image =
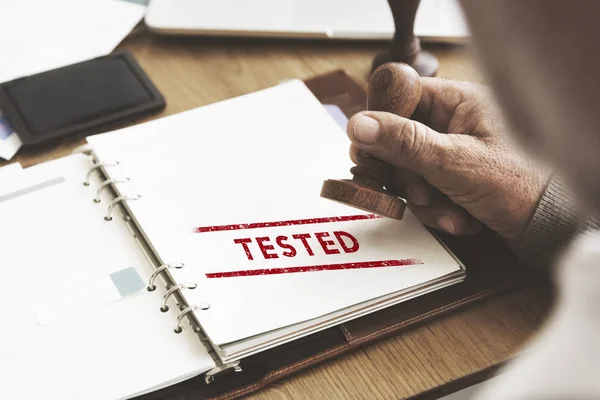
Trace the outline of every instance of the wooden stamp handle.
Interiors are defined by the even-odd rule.
[[[388,185],[393,177],[394,167],[361,150],[356,156],[356,165],[350,170],[353,175],[351,180],[328,179],[324,181],[321,191],[321,197],[328,199],[385,217],[399,220],[403,218],[406,203],[393,191],[388,190]],[[404,117],[410,117],[416,108],[420,100],[421,90],[420,78],[416,71],[406,64],[394,63],[381,65],[372,75],[369,83],[368,106],[370,110],[391,112]]]
[[[422,51],[419,38],[414,33],[415,20],[420,3],[420,0],[387,0],[393,17],[395,28],[395,33],[387,50],[377,54],[372,65],[372,71],[386,62],[401,62],[406,63],[413,67],[420,76],[435,76],[438,68],[438,61],[432,54]]]
[[[395,30],[394,38],[390,44],[389,52],[392,60],[404,60],[408,63],[414,62],[418,54],[421,50],[420,41],[414,34],[414,24],[418,8],[420,4],[420,0],[387,0],[394,20]]]
[[[422,89],[419,76],[415,70],[406,64],[400,63],[387,63],[376,69],[371,76],[369,83],[367,106],[368,110],[389,112],[407,118],[411,117],[420,100]],[[353,175],[352,180],[363,185],[376,189],[380,189],[391,181],[393,174],[393,167],[363,151],[359,151],[356,156],[356,165],[350,170]]]
[[[413,68],[406,64],[402,63],[387,63],[376,69],[371,76],[369,82],[367,106],[367,110],[389,112],[405,118],[410,118],[415,110],[421,98],[422,89],[419,75]]]

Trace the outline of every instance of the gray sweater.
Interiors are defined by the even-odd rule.
[[[565,184],[560,178],[556,177],[549,182],[528,226],[523,244],[519,254],[523,262],[530,266],[543,267],[552,263],[556,256],[564,250],[577,235],[600,228],[600,221],[595,217],[584,213],[577,208],[575,200]]]
[[[568,399],[600,399],[600,309],[600,270],[597,265],[600,258],[600,235],[598,219],[581,212],[569,191],[560,179],[555,178],[549,182],[529,224],[521,255],[524,261],[533,266],[546,266],[552,263],[554,280],[558,290],[557,302],[551,314],[537,333],[529,341],[527,347],[492,380],[485,383],[475,394],[473,400]],[[554,259],[560,252],[560,259]]]

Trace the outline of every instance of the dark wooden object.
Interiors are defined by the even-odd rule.
[[[391,181],[394,167],[360,150],[356,156],[357,165],[350,170],[353,175],[352,180],[326,180],[322,185],[321,197],[326,198],[386,217],[397,219],[402,219],[406,205],[404,201],[386,189],[386,185]],[[387,111],[407,118],[412,115],[420,100],[421,94],[421,85],[419,76],[415,70],[406,64],[398,63],[386,63],[373,72],[369,82],[367,109],[377,111]]]
[[[373,61],[371,72],[387,62],[402,62],[408,64],[414,68],[420,76],[435,76],[438,69],[438,61],[435,56],[427,52],[421,50],[420,42],[419,38],[414,35],[414,23],[420,0],[388,0],[389,5],[393,16],[395,27],[395,32],[394,37],[389,46],[388,50],[378,54]]]

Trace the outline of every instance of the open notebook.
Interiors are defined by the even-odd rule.
[[[209,383],[220,370],[243,368],[245,357],[464,280],[465,270],[461,264],[408,210],[403,221],[386,220],[318,197],[323,179],[347,177],[351,166],[347,153],[348,141],[342,129],[301,81],[291,81],[275,87],[125,129],[87,138],[91,151],[22,170],[14,169],[0,178],[6,201],[0,196],[0,218],[9,228],[0,233],[6,242],[22,240],[48,250],[42,266],[41,251],[25,256],[16,248],[1,255],[3,264],[10,261],[9,282],[32,282],[31,293],[48,293],[30,303],[31,315],[14,311],[15,324],[23,325],[40,348],[38,354],[26,347],[27,339],[15,338],[23,347],[0,348],[0,367],[7,377],[16,374],[25,380],[26,366],[43,357],[39,368],[49,367],[60,348],[87,387],[98,387],[97,398],[129,397],[203,373]],[[145,282],[156,276],[156,290],[139,290],[110,298],[107,278],[130,268]],[[18,176],[57,183],[15,198],[9,198],[26,179],[15,180]],[[104,286],[68,297],[70,307],[63,307],[60,292],[105,280]],[[58,387],[55,392],[45,387],[43,398],[68,398]],[[20,291],[1,293],[4,305]],[[23,224],[23,214],[36,209],[28,224]],[[23,370],[12,371],[11,362],[19,362]],[[8,232],[19,231],[24,237],[16,240]]]

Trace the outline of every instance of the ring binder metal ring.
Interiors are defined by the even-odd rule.
[[[93,201],[96,203],[100,203],[101,201],[101,194],[104,189],[112,184],[121,183],[125,183],[130,182],[130,178],[126,177],[125,179],[115,179],[111,178],[106,180],[101,183],[97,191],[96,197]]]
[[[204,304],[200,305],[195,305],[189,306],[185,308],[181,311],[177,317],[177,321],[174,328],[174,332],[178,334],[182,332],[184,330],[181,326],[181,322],[182,320],[188,313],[199,310],[207,310],[211,307],[210,306],[209,304]]]
[[[93,164],[93,166],[88,171],[86,175],[86,178],[84,182],[84,186],[89,186],[90,184],[89,180],[91,175],[93,174],[93,172],[102,167],[107,166],[118,166],[119,162],[117,161],[115,162],[100,162]]]
[[[167,312],[169,309],[167,302],[169,298],[174,292],[178,290],[189,289],[193,289],[197,288],[197,284],[195,283],[182,283],[169,288],[163,297],[163,301],[161,306],[160,308],[161,312]]]
[[[205,381],[207,385],[214,381],[214,376],[225,370],[232,369],[236,372],[243,372],[242,367],[239,365],[241,361],[237,361],[229,362],[229,363],[218,366],[209,371],[205,375]]]
[[[167,269],[171,268],[180,269],[184,267],[184,263],[167,263],[169,264],[164,264],[157,268],[155,270],[152,274],[149,279],[149,282],[147,288],[148,291],[153,291],[157,288],[154,284],[155,280],[161,273]]]
[[[138,200],[142,197],[138,195],[134,196],[120,196],[114,199],[109,206],[107,211],[107,215],[103,218],[107,221],[111,221],[112,220],[112,216],[111,215],[114,208],[118,203],[131,200]]]
[[[133,235],[147,259],[153,266],[158,266],[151,276],[149,282],[148,291],[156,290],[154,283],[157,276],[162,274],[168,289],[163,298],[162,306],[160,308],[162,312],[170,311],[167,303],[170,297],[174,295],[179,313],[177,317],[177,324],[174,328],[174,333],[181,333],[184,329],[181,325],[185,316],[188,320],[190,325],[214,362],[216,367],[205,373],[205,382],[208,384],[214,381],[216,375],[226,370],[232,369],[236,372],[242,371],[239,360],[225,363],[220,358],[215,347],[208,338],[202,326],[192,311],[198,310],[206,310],[210,308],[210,304],[190,305],[182,293],[182,289],[194,289],[199,286],[194,283],[183,283],[177,285],[170,273],[164,273],[169,268],[183,268],[183,263],[177,263],[165,264],[156,253],[134,219],[128,214],[132,211],[125,207],[120,207],[119,209],[127,226]],[[129,178],[121,177],[127,181],[120,181],[110,177],[110,171],[103,167],[120,165],[119,161],[113,162],[101,162],[92,150],[85,150],[84,154],[88,156],[92,164],[86,176],[84,186],[90,186],[90,177],[96,170],[102,179],[98,189],[96,199],[100,200],[100,196],[106,187],[111,186],[117,196],[108,207],[107,214],[104,219],[108,221],[112,220],[111,216],[113,209],[117,204],[130,200],[139,200],[141,196],[123,196],[115,183],[130,181]]]

